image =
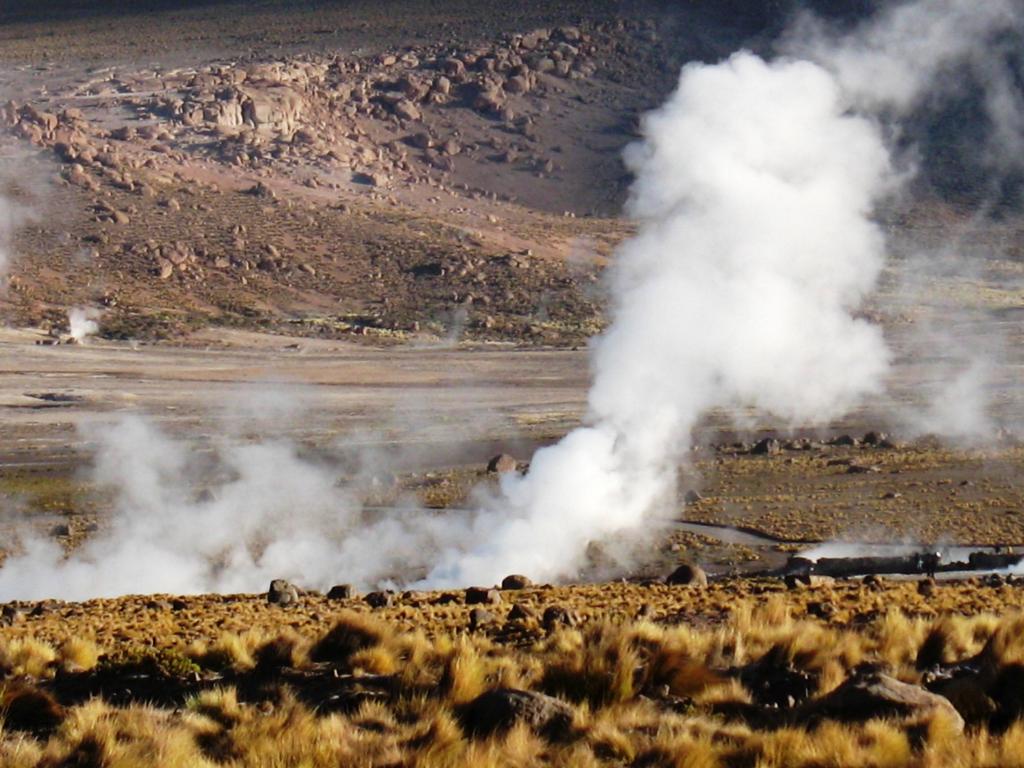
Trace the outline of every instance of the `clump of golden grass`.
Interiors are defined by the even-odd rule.
[[[94,642],[85,638],[71,637],[62,644],[59,651],[59,656],[61,667],[65,672],[81,672],[93,669],[99,660],[100,653],[98,648]]]
[[[255,650],[253,654],[256,670],[262,673],[271,673],[275,670],[285,667],[295,667],[302,666],[307,661],[308,645],[304,638],[289,630],[262,643]]]
[[[57,656],[56,652],[47,644],[30,638],[13,639],[8,643],[0,645],[0,670],[5,676],[24,676],[37,678],[48,675]]]
[[[222,633],[213,643],[208,645],[200,640],[194,643],[188,648],[188,655],[201,666],[216,670],[234,669],[238,670],[251,668],[256,664],[252,654],[254,643],[252,638],[233,633]]]
[[[565,632],[558,653],[546,667],[540,684],[543,690],[574,701],[585,702],[594,707],[631,699],[636,695],[641,667],[640,650],[631,636],[608,624],[596,624],[581,632]]]

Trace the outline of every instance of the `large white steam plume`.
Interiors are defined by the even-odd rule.
[[[889,356],[878,329],[851,315],[874,284],[883,263],[883,237],[868,216],[893,179],[887,152],[874,122],[850,112],[848,100],[833,76],[814,63],[784,59],[769,63],[749,53],[739,53],[718,66],[688,65],[672,98],[644,121],[644,142],[631,148],[625,159],[636,175],[628,210],[639,222],[639,233],[619,249],[612,285],[615,299],[611,329],[595,343],[589,422],[556,445],[537,452],[526,477],[505,477],[502,496],[477,520],[475,549],[447,551],[427,581],[431,584],[488,583],[516,569],[545,580],[573,573],[589,541],[637,530],[661,502],[674,503],[676,470],[698,417],[715,406],[752,405],[791,421],[818,421],[839,415],[882,385]]]

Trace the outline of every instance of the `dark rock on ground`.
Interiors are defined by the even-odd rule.
[[[0,626],[12,626],[20,623],[25,620],[26,614],[24,610],[16,605],[4,605],[0,613]]]
[[[507,616],[507,621],[512,622],[522,622],[537,618],[537,612],[529,606],[520,603],[513,606]]]
[[[554,605],[556,606],[550,606],[543,612],[542,623],[546,630],[551,631],[560,626],[571,627],[577,626],[580,622],[580,616],[574,611],[567,609],[562,606]]]
[[[803,706],[799,713],[798,720],[804,723],[811,723],[821,720],[834,720],[844,722],[863,722],[871,719],[894,717],[907,719],[926,718],[940,712],[947,716],[960,732],[964,726],[964,720],[948,699],[929,691],[922,687],[902,682],[882,672],[872,669],[862,672],[855,671],[851,677],[832,692]]]
[[[518,574],[514,574],[505,577],[500,585],[503,590],[520,590],[528,588],[532,585],[532,581],[526,576]]]
[[[299,590],[291,583],[283,579],[276,579],[271,582],[267,595],[267,602],[280,605],[290,605],[298,602],[299,598]]]
[[[513,457],[507,454],[499,454],[491,459],[487,466],[487,472],[501,474],[517,471],[517,460]]]
[[[804,571],[788,574],[783,578],[788,589],[792,590],[825,586],[834,584],[835,580],[832,576],[814,574]]]
[[[836,610],[834,605],[830,602],[818,601],[807,602],[806,610],[808,615],[827,621],[831,619],[835,614]]]
[[[476,587],[470,587],[465,590],[465,603],[468,605],[493,605],[500,604],[502,600],[499,590]]]
[[[750,693],[755,703],[764,706],[791,708],[806,701],[817,688],[817,679],[809,672],[795,668],[792,664],[785,648],[780,645],[775,645],[759,659],[738,670],[738,677],[741,683]]]
[[[885,432],[869,431],[863,437],[861,442],[865,445],[878,447],[888,442],[888,437]]]
[[[483,608],[477,607],[470,612],[469,619],[469,627],[471,631],[483,628],[497,623],[498,619],[495,614]]]
[[[828,445],[837,446],[852,446],[857,445],[857,440],[849,435],[840,435],[826,442]]]
[[[484,693],[465,706],[460,714],[462,724],[467,733],[476,736],[485,736],[510,728],[519,722],[526,723],[533,731],[552,739],[562,739],[569,733],[573,719],[573,710],[570,705],[556,698],[531,691],[512,689],[498,689]]]
[[[354,596],[354,590],[351,584],[342,584],[338,585],[332,586],[326,595],[328,599],[336,600],[349,599]]]
[[[768,437],[759,441],[752,447],[750,452],[755,455],[773,455],[778,454],[781,450],[781,445],[778,439],[772,437]]]
[[[707,576],[703,569],[699,566],[692,564],[682,564],[666,578],[666,583],[670,585],[680,585],[707,586],[708,581]]]
[[[390,607],[394,601],[394,593],[389,591],[376,591],[367,594],[364,599],[367,604],[374,608],[379,608]]]

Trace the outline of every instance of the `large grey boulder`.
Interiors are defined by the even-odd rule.
[[[876,718],[927,719],[941,713],[948,717],[958,732],[964,729],[964,720],[949,700],[922,687],[906,683],[879,671],[870,670],[865,672],[856,672],[836,689],[822,697],[809,702],[801,708],[797,719],[805,723],[826,720],[833,720],[845,722],[862,722]]]

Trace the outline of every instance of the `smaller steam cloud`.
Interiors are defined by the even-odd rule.
[[[80,343],[84,342],[87,337],[94,335],[100,330],[97,321],[101,314],[98,310],[91,308],[75,308],[70,310],[68,315],[69,329],[69,335],[75,342]]]
[[[77,599],[135,593],[255,592],[274,578],[287,578],[302,584],[324,588],[346,581],[365,587],[383,583],[395,575],[426,571],[427,559],[454,530],[451,520],[403,513],[401,509],[367,518],[352,492],[338,483],[336,470],[303,455],[295,444],[280,439],[248,444],[224,442],[201,454],[189,442],[171,438],[145,419],[126,415],[112,424],[87,426],[84,434],[96,447],[92,479],[100,489],[114,493],[114,516],[68,558],[53,540],[23,530],[16,542],[17,550],[0,569],[0,600],[54,597]]]
[[[3,187],[6,182],[6,174],[0,172],[0,275],[6,275],[12,259],[11,245],[13,236],[19,226],[29,217],[29,209],[3,194]]]
[[[1020,405],[1024,397],[1007,360],[1006,327],[992,308],[967,293],[944,301],[932,295],[934,287],[984,285],[986,264],[1011,258],[998,238],[990,236],[1002,215],[1020,216],[1024,185],[1024,64],[1020,54],[1024,27],[1024,5],[1018,0],[995,0],[981,4],[963,0],[920,0],[887,5],[851,33],[837,33],[812,16],[803,16],[779,46],[787,54],[815,61],[833,74],[856,109],[869,111],[883,125],[898,166],[904,170],[905,182],[919,179],[950,193],[958,223],[947,223],[938,243],[933,237],[903,233],[895,266],[897,288],[890,300],[916,317],[911,327],[901,331],[899,355],[908,359],[931,362],[911,393],[914,405],[899,407],[892,421],[908,434],[930,433],[962,443],[989,440],[998,428],[1021,429],[1020,417],[996,403],[994,395],[1000,388]],[[997,279],[1004,286],[1009,278],[1004,272]]]

